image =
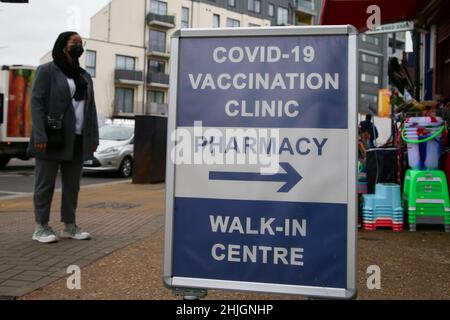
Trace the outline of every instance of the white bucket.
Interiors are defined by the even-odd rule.
[[[408,161],[411,168],[415,170],[420,170],[424,167],[428,170],[434,170],[439,167],[440,149],[440,138],[442,137],[442,133],[435,138],[435,139],[425,142],[418,144],[407,143],[408,155]],[[416,134],[406,134],[406,139],[415,141],[425,139],[429,136],[420,136],[420,137]],[[426,149],[426,153],[424,162],[422,165],[420,151],[421,145],[425,145]]]

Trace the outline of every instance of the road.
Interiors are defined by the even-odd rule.
[[[19,196],[23,194],[28,194],[33,192],[34,180],[34,160],[24,161],[12,159],[6,168],[0,169],[0,200],[13,196]],[[81,182],[82,186],[93,185],[114,182],[124,180],[114,173],[87,173],[83,175]],[[56,184],[56,189],[61,188],[60,175],[59,174]]]

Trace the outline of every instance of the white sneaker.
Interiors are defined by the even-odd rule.
[[[91,239],[91,235],[88,233],[81,230],[77,225],[73,224],[66,224],[64,229],[61,233],[61,238],[79,240],[87,240]]]
[[[37,225],[35,231],[33,235],[32,240],[42,243],[53,243],[58,241],[58,239],[51,227],[47,225]]]

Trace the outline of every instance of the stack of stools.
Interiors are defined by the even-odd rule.
[[[364,195],[363,220],[363,226],[364,230],[375,230],[380,227],[388,227],[395,231],[402,231],[404,224],[403,220],[404,218],[403,209],[401,205],[401,194],[400,186],[396,184],[376,184],[376,193],[373,195]]]
[[[408,208],[408,214],[410,231],[416,231],[417,225],[422,224],[445,225],[445,232],[450,232],[450,206],[447,179],[444,171],[426,171],[408,170],[406,174],[404,188],[404,194],[403,198],[405,203],[405,208]]]

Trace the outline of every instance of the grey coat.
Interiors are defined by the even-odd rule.
[[[73,159],[73,153],[76,125],[76,119],[69,87],[66,76],[55,63],[51,62],[38,67],[32,90],[31,99],[32,127],[32,132],[29,146],[27,151],[29,155],[40,159],[58,161],[69,161]],[[85,72],[84,76],[88,83],[88,96],[85,105],[83,131],[83,161],[93,159],[93,152],[94,148],[99,142],[98,122],[92,80],[89,74]],[[64,129],[65,145],[60,149],[53,149],[40,152],[35,148],[35,144],[47,143],[47,136],[45,126],[45,120],[48,113],[57,119],[64,112],[64,118],[63,123]]]

